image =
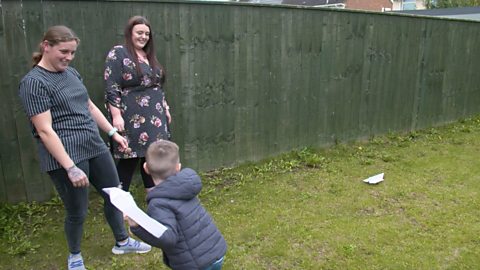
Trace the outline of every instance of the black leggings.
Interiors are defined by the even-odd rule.
[[[154,183],[152,178],[144,171],[143,165],[145,162],[145,157],[141,158],[120,159],[117,164],[117,170],[120,182],[121,182],[123,190],[128,191],[132,180],[133,174],[140,160],[140,170],[143,182],[144,188],[149,188],[154,187]]]
[[[48,172],[54,184],[56,189],[64,204],[66,215],[64,222],[64,228],[70,253],[77,253],[81,251],[81,242],[83,235],[83,227],[87,212],[89,199],[88,198],[89,187],[73,187],[72,183],[68,177],[67,173],[63,168]],[[102,191],[102,188],[118,186],[119,182],[115,170],[115,165],[110,153],[107,152],[97,157],[76,164],[88,177],[90,182],[104,199],[104,210],[105,216],[111,228],[117,242],[127,239],[128,235],[124,225],[123,214],[112,205],[109,198],[106,193]]]

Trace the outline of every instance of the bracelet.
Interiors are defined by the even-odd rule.
[[[111,137],[118,131],[118,129],[114,127],[115,128],[113,128],[108,132],[108,136]]]

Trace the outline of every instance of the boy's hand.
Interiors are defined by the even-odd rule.
[[[127,220],[128,223],[130,227],[137,227],[138,225],[137,223],[127,216],[124,216],[124,219]]]

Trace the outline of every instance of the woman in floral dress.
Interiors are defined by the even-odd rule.
[[[123,189],[128,191],[134,172],[140,161],[142,166],[145,160],[145,153],[150,143],[162,139],[169,139],[168,125],[171,121],[171,117],[162,86],[165,79],[165,73],[163,68],[159,63],[156,57],[150,24],[144,17],[136,16],[130,18],[124,32],[125,38],[125,44],[115,46],[110,50],[106,59],[104,77],[106,87],[105,92],[106,105],[113,125],[118,131],[122,135],[128,140],[129,148],[123,149],[115,142],[111,141],[111,148],[114,158],[118,159],[117,169]],[[146,173],[141,165],[140,168],[144,187],[148,190],[154,186],[153,179]]]

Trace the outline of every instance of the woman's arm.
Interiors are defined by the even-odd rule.
[[[111,132],[114,128],[108,121],[103,114],[93,102],[89,99],[88,106],[90,112],[92,116],[92,117],[99,127],[102,130],[107,133]],[[122,146],[123,150],[124,149],[128,148],[128,143],[126,139],[118,134],[119,133],[115,132],[112,135],[112,139],[113,139]]]
[[[113,126],[111,125],[103,114],[97,106],[89,99],[88,104],[88,108],[90,112],[92,117],[97,124],[101,130],[107,133],[113,129]]]
[[[118,131],[122,132],[125,130],[124,125],[124,120],[121,114],[121,110],[118,108],[109,103],[107,103],[112,117],[112,123],[114,127],[118,129]]]
[[[165,108],[166,115],[168,122],[168,124],[171,124],[172,118],[170,112],[170,106],[169,108],[168,103]]]
[[[57,134],[53,129],[52,124],[52,119],[50,110],[45,111],[45,112],[32,116],[31,120],[41,140],[49,152],[60,164],[67,172],[68,176],[72,183],[76,187],[87,187],[89,184],[88,178],[82,170],[75,166],[75,164],[69,156],[65,149],[63,144]]]
[[[169,124],[171,124],[172,118],[170,112],[170,108],[165,98],[165,96],[163,100],[163,105],[166,115],[168,123]]]
[[[112,125],[120,132],[124,131],[124,120],[121,113],[121,100],[122,100],[120,92],[121,90],[123,79],[122,75],[123,71],[123,54],[124,48],[120,48],[114,47],[108,54],[105,61],[104,82],[105,80],[105,93],[106,103],[112,117]]]

